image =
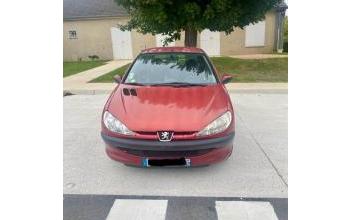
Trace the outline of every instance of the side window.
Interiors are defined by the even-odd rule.
[[[69,32],[68,30],[69,38],[70,39],[77,39],[77,32],[74,30],[70,30]]]
[[[265,21],[264,21],[257,22],[259,23],[249,25],[245,27],[245,47],[252,47],[261,46],[265,46]]]

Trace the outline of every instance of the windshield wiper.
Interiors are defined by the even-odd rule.
[[[197,84],[193,83],[181,82],[169,82],[165,83],[161,83],[153,84],[149,84],[149,86],[165,86],[180,87],[184,87],[197,86],[201,86],[203,87],[207,85],[205,84]]]
[[[146,86],[147,84],[138,83],[134,82],[130,82],[132,83],[125,83],[123,84],[129,85],[133,85],[142,86]]]

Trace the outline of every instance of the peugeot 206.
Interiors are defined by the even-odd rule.
[[[163,47],[146,49],[140,53],[129,67],[123,77],[115,76],[115,80],[118,84],[109,97],[104,107],[101,120],[101,135],[106,145],[106,152],[109,157],[126,165],[147,167],[154,166],[203,166],[219,162],[228,158],[232,153],[235,130],[235,123],[234,112],[229,95],[224,84],[230,82],[232,78],[229,74],[219,74],[204,51],[197,48],[175,47]]]

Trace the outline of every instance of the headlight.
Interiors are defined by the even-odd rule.
[[[197,133],[197,136],[203,136],[215,134],[219,133],[227,129],[231,123],[232,117],[231,113],[228,111],[216,119],[207,126],[201,131]]]
[[[117,119],[111,114],[107,111],[105,111],[103,116],[103,120],[104,124],[110,131],[126,135],[131,135],[134,133],[128,129],[124,124]]]

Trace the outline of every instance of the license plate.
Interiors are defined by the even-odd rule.
[[[159,166],[181,166],[190,167],[191,165],[191,160],[187,158],[171,159],[155,159],[143,158],[142,162],[142,166],[144,167]]]

